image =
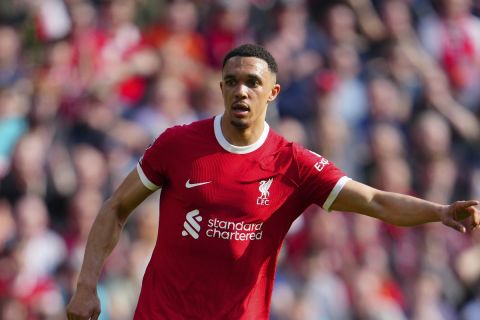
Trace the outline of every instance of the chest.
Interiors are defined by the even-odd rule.
[[[288,175],[280,170],[267,170],[261,161],[246,157],[224,156],[213,155],[189,159],[183,165],[182,170],[172,170],[173,174],[170,178],[169,192],[184,206],[186,210],[203,209],[220,214],[227,212],[243,219],[265,219],[273,212],[280,208],[284,202],[296,189]]]
[[[168,184],[162,188],[160,206],[160,236],[170,239],[175,238],[179,240],[173,244],[178,252],[188,252],[189,257],[205,257],[230,263],[246,256],[256,257],[260,261],[275,254],[292,220],[291,198],[297,189],[288,173],[287,166],[279,166],[276,158],[266,163],[255,157],[219,154],[211,154],[203,156],[181,157],[169,169]]]

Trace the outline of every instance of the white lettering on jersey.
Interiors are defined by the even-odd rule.
[[[329,164],[329,161],[327,159],[323,158],[322,158],[316,163],[315,163],[314,167],[320,172],[322,171],[325,166]]]
[[[216,238],[226,240],[246,241],[251,240],[261,240],[263,235],[263,222],[257,223],[246,223],[243,221],[239,222],[235,222],[220,220],[216,218],[208,220],[208,228],[206,231],[206,236],[210,238]]]
[[[325,166],[329,164],[329,161],[321,156],[322,155],[317,154],[317,153],[310,150],[307,151],[309,151],[320,158],[314,165],[315,169],[316,169],[320,172],[322,171]]]
[[[225,240],[245,241],[250,240],[261,240],[263,235],[263,222],[257,223],[245,223],[245,221],[236,222],[221,220],[216,218],[208,220],[208,225],[204,235],[210,238],[215,238]],[[199,210],[195,209],[187,213],[186,218],[183,225],[182,236],[186,236],[190,235],[192,238],[197,239],[200,237],[201,226],[198,222],[202,221]]]
[[[215,238],[225,240],[247,241],[248,240],[261,240],[263,235],[263,222],[257,223],[246,223],[245,221],[235,222],[213,218],[215,219],[209,219],[205,235],[209,238]],[[198,222],[202,221],[202,217],[197,209],[188,212],[183,225],[182,236],[186,237],[188,235],[197,240],[200,236],[201,225]]]

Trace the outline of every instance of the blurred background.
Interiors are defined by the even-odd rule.
[[[279,63],[280,97],[269,108],[268,121],[277,132],[329,158],[353,178],[384,190],[406,193],[442,203],[469,198],[480,199],[480,1],[458,0],[348,0],[344,1],[256,0],[165,1],[159,0],[1,0],[0,5],[0,319],[65,319],[64,309],[71,296],[83,256],[88,231],[103,201],[134,166],[148,144],[168,127],[220,114],[223,108],[219,85],[223,54],[241,43],[260,43],[270,50]],[[414,228],[397,228],[366,217],[343,213],[324,213],[319,207],[311,207],[293,224],[281,253],[271,307],[272,320],[317,319],[410,319],[425,320],[448,319],[480,320],[480,232],[462,235],[437,223]],[[147,200],[129,220],[118,246],[106,263],[98,288],[103,311],[99,319],[131,319],[144,271],[155,242],[158,219],[158,193]]]

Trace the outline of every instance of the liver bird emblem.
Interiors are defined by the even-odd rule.
[[[260,197],[262,199],[267,199],[269,196],[269,189],[273,181],[273,178],[269,178],[271,179],[260,181],[259,190],[261,194]]]

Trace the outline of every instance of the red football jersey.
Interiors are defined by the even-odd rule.
[[[160,198],[160,218],[157,242],[145,274],[134,319],[268,319],[271,296],[278,252],[290,225],[310,204],[315,203],[328,210],[348,178],[328,160],[298,145],[289,142],[271,130],[266,123],[261,139],[249,146],[241,147],[230,145],[221,132],[220,123],[221,115],[214,118],[168,129],[148,148],[137,166],[138,172],[145,186],[153,190],[162,187]]]

